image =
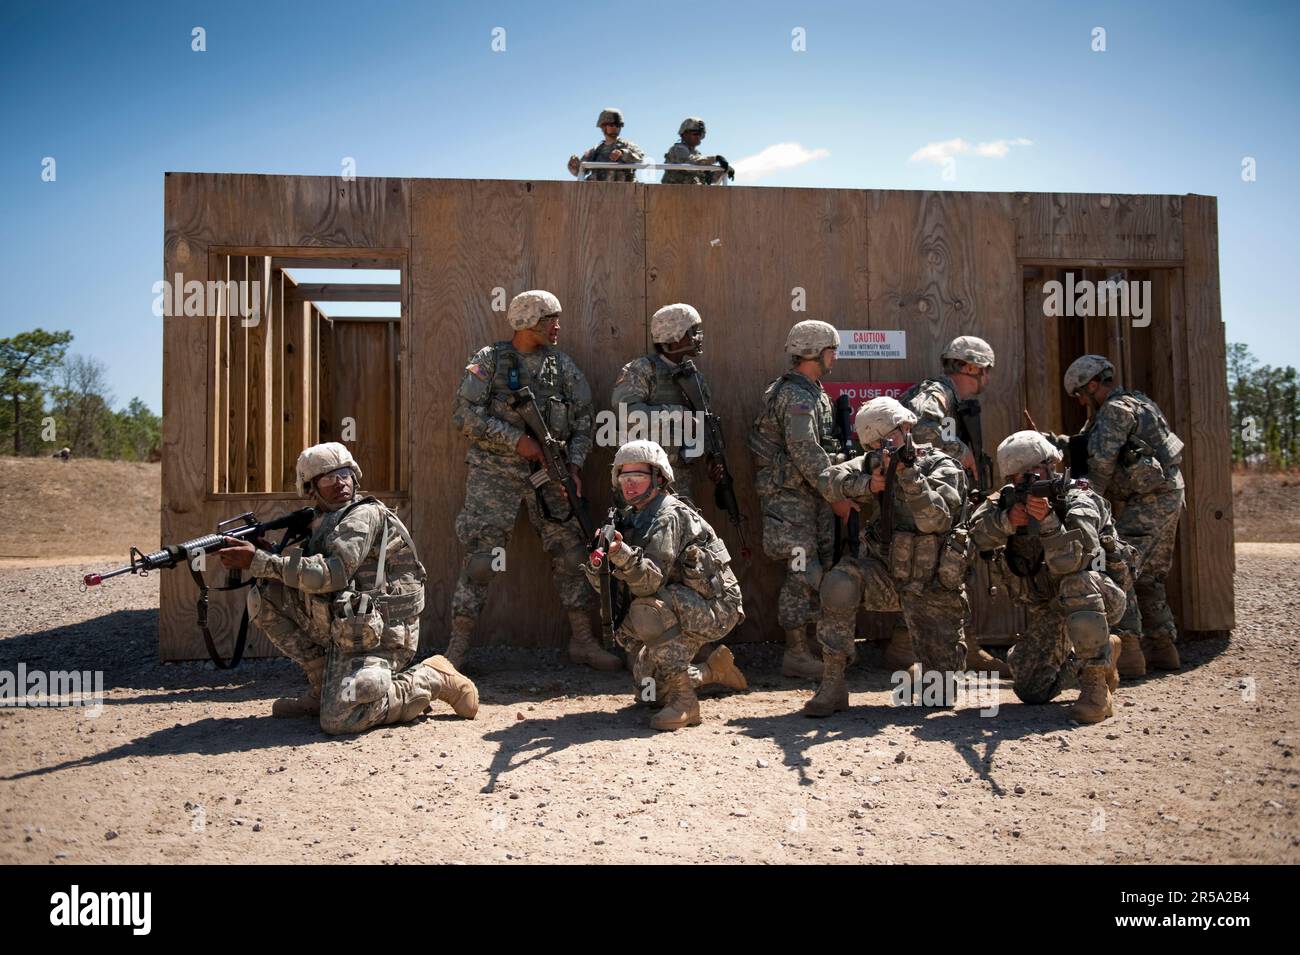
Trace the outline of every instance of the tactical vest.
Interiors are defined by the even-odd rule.
[[[916,383],[904,392],[898,400],[902,404],[912,410],[911,402],[931,385],[938,385],[945,395],[944,407],[948,414],[954,415],[959,400],[955,392],[944,378],[928,378]]]
[[[823,390],[812,391],[795,372],[789,372],[768,384],[765,390],[761,409],[749,432],[748,445],[760,467],[768,467],[786,457],[783,434],[774,414],[775,403],[787,381],[813,406],[814,425],[819,444],[832,457],[843,452],[839,442],[833,437],[834,415],[829,399]]]
[[[690,408],[689,403],[683,391],[672,375],[676,369],[669,365],[658,353],[648,356],[652,366],[653,382],[646,403],[652,405],[672,405]],[[704,389],[707,397],[708,392]]]
[[[489,414],[525,430],[523,419],[511,406],[509,400],[513,393],[526,386],[531,388],[540,410],[554,437],[565,443],[571,435],[569,409],[570,395],[566,392],[563,378],[560,372],[560,354],[555,348],[545,347],[528,355],[521,354],[507,340],[493,344],[494,372],[490,383]],[[539,353],[543,356],[536,375],[529,371],[528,360]]]
[[[1155,402],[1140,392],[1125,390],[1106,399],[1118,403],[1133,415],[1136,423],[1120,451],[1116,465],[1116,491],[1130,494],[1141,495],[1176,486],[1184,443],[1170,428],[1163,414]],[[1086,427],[1089,434],[1095,425],[1095,414]]]

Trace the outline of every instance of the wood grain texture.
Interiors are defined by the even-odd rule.
[[[914,380],[936,372],[941,345],[963,332],[990,340],[999,358],[984,404],[988,446],[1022,426],[1021,407],[1043,407],[1049,421],[1070,412],[1059,393],[1061,368],[1094,336],[1083,322],[1029,328],[1032,291],[1021,276],[1023,259],[1074,260],[1091,269],[1118,262],[1183,264],[1183,200],[1178,197],[1101,197],[753,188],[698,190],[616,183],[408,180],[170,174],[166,181],[164,269],[190,280],[254,254],[261,266],[293,267],[295,256],[324,264],[355,256],[383,263],[407,256],[403,325],[352,322],[341,337],[310,305],[287,306],[256,353],[271,372],[259,398],[284,417],[279,439],[268,415],[253,416],[270,428],[272,487],[286,487],[300,447],[317,440],[320,418],[335,415],[344,376],[377,393],[389,419],[399,417],[392,442],[360,453],[375,457],[366,473],[407,474],[391,501],[408,520],[430,573],[424,635],[426,643],[441,644],[461,555],[453,528],[464,490],[466,442],[450,425],[451,401],[467,356],[510,332],[494,303],[529,288],[550,288],[563,302],[561,345],[587,373],[598,408],[604,408],[620,365],[649,349],[648,316],[659,306],[682,300],[698,306],[706,322],[706,353],[700,363],[714,384],[753,549],[760,554],[758,510],[744,438],[764,384],[786,367],[781,345],[791,323],[821,317],[841,328],[901,329],[908,333],[908,357],[900,361],[840,361],[832,376],[839,380]],[[1211,577],[1224,571],[1222,527],[1231,532],[1231,498],[1220,508],[1211,448],[1224,392],[1221,331],[1209,355],[1189,358],[1180,309],[1188,295],[1188,326],[1200,334],[1218,306],[1212,199],[1189,225],[1189,273],[1166,282],[1171,318],[1166,332],[1128,340],[1130,368],[1145,355],[1173,355],[1168,368],[1152,366],[1153,389],[1169,388],[1179,431],[1207,449],[1189,454],[1189,482],[1212,481],[1189,515],[1179,559],[1198,570],[1185,586],[1186,601],[1205,591],[1183,626],[1227,625]],[[238,322],[168,318],[164,324],[163,538],[182,541],[245,509],[272,515],[297,505],[292,494],[212,496],[210,482],[227,466],[241,426],[231,407],[208,404],[226,374],[239,371]],[[479,641],[555,645],[567,634],[542,548],[522,520],[478,631]],[[193,585],[182,572],[163,575],[160,651],[167,660],[203,655],[193,623]],[[748,619],[738,637],[776,638],[775,597],[781,571],[760,557],[740,569]],[[609,448],[595,451],[583,473],[596,510],[608,501]],[[974,597],[983,632],[1015,631],[1016,618]],[[234,630],[238,597],[217,600],[213,624]],[[703,494],[704,512],[738,553],[736,534]],[[793,288],[806,292],[806,312],[791,311]],[[1103,326],[1099,348],[1112,348],[1114,331]],[[258,634],[249,652],[272,652]],[[1191,377],[1210,383],[1193,395]],[[1214,360],[1220,373],[1200,379]]]
[[[414,531],[432,575],[426,587],[425,638],[442,643],[450,618],[450,602],[462,556],[453,528],[465,489],[467,440],[451,426],[452,400],[469,356],[486,344],[511,337],[503,308],[516,293],[540,287],[554,292],[562,304],[560,348],[574,358],[586,376],[598,401],[609,391],[623,357],[640,353],[645,343],[644,231],[640,186],[606,183],[510,182],[424,180],[414,184],[412,195],[410,395],[412,473],[414,485]],[[557,645],[567,638],[567,626],[551,581],[551,570],[535,534],[527,526],[521,511],[502,576],[495,581],[475,641]],[[613,449],[595,451],[583,470],[586,492],[597,514],[609,501],[608,469]]]
[[[1186,258],[1183,272],[1187,339],[1189,406],[1189,430],[1183,437],[1187,444],[1184,460],[1190,458],[1196,486],[1189,488],[1187,506],[1190,525],[1195,528],[1195,617],[1183,627],[1193,630],[1225,630],[1234,627],[1233,573],[1235,566],[1225,345],[1225,333],[1220,311],[1217,202],[1214,197],[1190,196],[1186,198]]]
[[[1023,260],[1099,260],[1096,264],[1118,260],[1137,260],[1180,261],[1183,256],[1183,199],[1179,196],[1106,194],[1015,193],[1012,201],[1017,221],[1017,254]]]

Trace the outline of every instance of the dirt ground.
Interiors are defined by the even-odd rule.
[[[80,566],[35,564],[0,568],[0,669],[103,671],[103,710],[0,706],[0,862],[864,862],[1300,862],[1297,785],[1300,544],[1238,544],[1237,628],[1232,638],[1184,645],[1184,670],[1124,684],[1113,720],[1086,728],[1069,723],[1063,703],[1026,707],[1004,686],[993,717],[971,707],[941,714],[890,706],[890,683],[871,645],[850,674],[853,710],[821,722],[797,715],[813,688],[779,676],[777,646],[739,645],[735,655],[751,679],[750,691],[704,699],[704,725],[669,735],[647,729],[648,711],[633,705],[627,674],[600,674],[568,666],[554,653],[494,648],[473,658],[484,705],[477,721],[460,721],[444,708],[411,725],[378,729],[356,738],[327,738],[311,720],[271,720],[270,700],[301,688],[301,679],[287,661],[250,661],[228,674],[205,665],[157,663],[157,575],[79,593]],[[59,554],[39,548],[29,556],[53,559]]]

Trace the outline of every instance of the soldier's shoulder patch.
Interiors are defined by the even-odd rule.
[[[489,376],[487,371],[481,362],[474,361],[466,366],[466,372],[483,381],[487,381]]]
[[[813,412],[813,406],[806,401],[797,400],[791,402],[788,407],[789,413],[793,415],[811,415]]]

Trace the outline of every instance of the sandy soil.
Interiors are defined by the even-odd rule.
[[[156,577],[79,595],[73,567],[0,572],[0,634],[0,669],[103,670],[105,689],[101,716],[73,708],[0,708],[0,862],[298,861],[437,862],[543,861],[952,862],[1300,862],[1295,759],[1300,693],[1297,688],[1300,546],[1283,551],[1238,555],[1239,628],[1232,641],[1199,641],[1185,647],[1185,670],[1124,685],[1115,719],[1094,727],[1073,726],[1060,704],[1024,707],[1004,688],[996,717],[969,708],[944,714],[890,707],[888,675],[872,667],[875,647],[851,673],[853,711],[819,723],[796,715],[812,690],[778,676],[776,647],[741,645],[736,654],[753,681],[749,692],[704,700],[704,725],[669,735],[650,732],[622,677],[569,668],[554,654],[500,649],[478,655],[476,670],[484,705],[477,721],[460,721],[448,712],[350,739],[326,738],[312,721],[270,719],[269,701],[301,686],[287,661],[250,661],[230,675],[201,664],[156,663]]]
[[[326,737],[312,721],[270,719],[270,700],[300,690],[302,680],[287,661],[251,661],[229,674],[202,664],[157,663],[157,576],[80,593],[78,579],[89,567],[44,564],[0,569],[0,680],[19,669],[103,672],[103,710],[0,706],[0,862],[620,862],[653,861],[838,862],[1300,862],[1295,756],[1300,699],[1297,687],[1300,545],[1267,542],[1239,545],[1236,583],[1239,627],[1232,640],[1199,641],[1184,647],[1184,670],[1123,685],[1114,719],[1088,728],[1069,723],[1064,703],[1025,707],[1004,687],[994,717],[969,708],[943,714],[893,706],[877,647],[866,647],[850,676],[853,710],[826,721],[809,721],[796,713],[813,689],[780,677],[775,646],[740,645],[735,654],[752,681],[748,692],[705,699],[703,726],[667,735],[647,729],[648,712],[634,705],[625,674],[598,674],[568,666],[554,653],[497,648],[474,657],[484,705],[477,721],[460,721],[444,709],[415,723],[345,739]],[[68,554],[125,549],[108,524],[94,548],[70,545],[54,525],[44,544]],[[45,558],[58,559],[34,537],[26,545]],[[0,553],[16,552],[7,536]]]

